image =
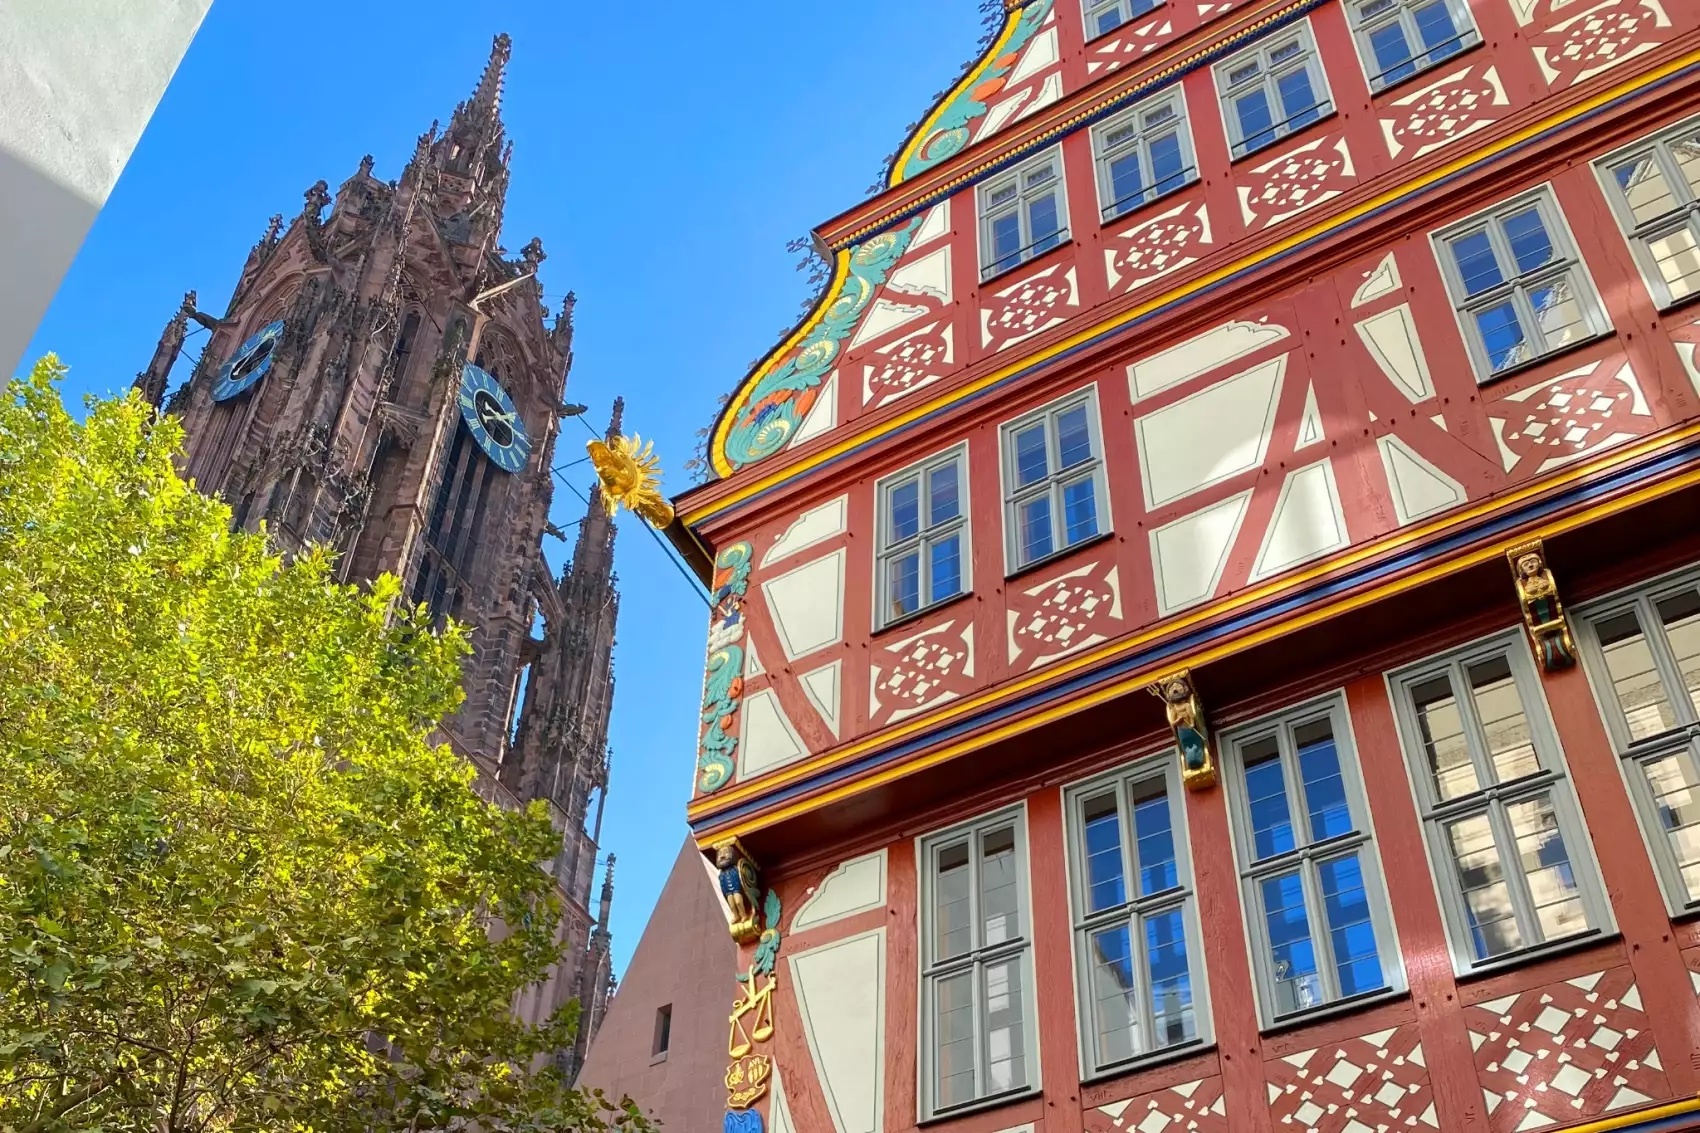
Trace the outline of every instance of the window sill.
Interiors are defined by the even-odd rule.
[[[1280,135],[1264,145],[1231,158],[1230,166],[1236,165],[1278,148],[1299,138],[1317,128],[1331,121],[1338,116],[1338,108],[1330,102],[1328,111],[1317,119],[1298,129]],[[1229,150],[1232,152],[1232,142]]]
[[[1680,298],[1661,303],[1655,299],[1655,306],[1661,315],[1675,312],[1683,308],[1700,303],[1700,290]]]
[[[876,627],[870,636],[874,641],[893,631],[907,627],[926,616],[960,603],[973,596],[974,592],[970,589],[902,615]]]
[[[1113,538],[1115,531],[1107,530],[1017,567],[1006,572],[1005,581],[1013,581],[1041,569],[1069,556]]]
[[[1409,991],[1405,987],[1369,993],[1353,998],[1336,1001],[1299,1014],[1285,1016],[1260,1028],[1260,1035],[1267,1036],[1281,1034],[1364,1010],[1409,998]]]
[[[1193,186],[1200,183],[1201,177],[1195,169],[1193,175],[1181,184],[1121,212],[1106,216],[1101,212],[1101,227],[1106,227],[1123,222],[1134,216],[1163,202]]]
[[[1016,1092],[1004,1094],[955,1107],[945,1112],[923,1116],[916,1122],[919,1127],[927,1127],[937,1125],[969,1115],[982,1113],[994,1109],[1025,1101],[1036,1099],[1042,1095],[1042,1090],[1035,1085]]]
[[[663,1064],[667,1061],[668,1056],[668,1052],[664,1051],[652,1057],[649,1063],[652,1066]]]
[[[983,275],[978,285],[981,291],[1009,276],[1024,269],[1029,268],[1065,250],[1073,248],[1076,242],[1072,232],[1065,229],[1061,234],[1062,240],[1055,246],[988,275]]]
[[[1484,389],[1548,363],[1616,336],[1617,332],[1614,327],[1584,339],[1580,340],[1511,367],[1477,379],[1477,387]]]
[[[1458,51],[1430,63],[1418,70],[1393,82],[1377,87],[1370,85],[1372,101],[1394,93],[1423,77],[1469,56],[1483,47],[1485,42],[1478,32],[1473,42],[1460,47]],[[1373,80],[1366,74],[1366,84],[1372,84]]]
[[[1218,1049],[1214,1041],[1194,1040],[1188,1043],[1178,1045],[1084,1075],[1080,1081],[1083,1085],[1112,1080],[1129,1075],[1145,1072],[1157,1067],[1200,1055]]]
[[[1461,985],[1467,982],[1499,975],[1525,965],[1551,959],[1607,943],[1620,937],[1618,931],[1591,930],[1588,932],[1553,942],[1519,950],[1455,972],[1456,978]]]

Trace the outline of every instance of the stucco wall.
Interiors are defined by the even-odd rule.
[[[11,374],[70,264],[117,179],[213,0],[19,0],[0,5],[0,254],[0,373]]]

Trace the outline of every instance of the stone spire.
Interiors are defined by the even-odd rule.
[[[197,296],[195,291],[186,293],[178,310],[164,328],[152,359],[145,370],[137,375],[132,387],[150,404],[157,409],[161,404],[170,373],[178,358],[187,332],[187,321],[196,312]]]
[[[511,55],[511,38],[504,33],[495,37],[487,64],[471,98],[458,104],[441,139],[443,167],[451,172],[479,180],[505,163],[504,130],[500,112],[505,69]]]

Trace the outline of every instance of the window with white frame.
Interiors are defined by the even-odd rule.
[[[1236,828],[1236,847],[1265,1025],[1336,1003],[1392,989],[1402,975],[1394,954],[1391,927],[1342,701],[1337,697],[1277,715],[1228,733],[1223,740],[1229,763],[1227,782]]]
[[[1181,89],[1177,86],[1170,91],[1144,101],[1095,128],[1093,136],[1102,219],[1108,221],[1198,179]]]
[[[1618,221],[1660,307],[1668,307],[1700,293],[1700,120],[1692,120],[1605,158],[1596,165]]]
[[[921,840],[922,882],[922,1106],[925,1117],[941,1115],[990,1099],[1023,1093],[1037,1084],[1031,944],[1023,812],[1015,808]]]
[[[1084,0],[1089,39],[1106,34],[1136,17],[1157,8],[1163,0]]]
[[[1433,236],[1440,264],[1480,382],[1608,331],[1610,326],[1549,189],[1543,188],[1495,207]]]
[[[1085,1069],[1090,1074],[1109,1072],[1146,1058],[1199,1043],[1208,1029],[1208,1012],[1196,1001],[1194,972],[1199,954],[1197,919],[1177,762],[1172,752],[1167,753],[1069,790],[1066,797],[1073,865],[1071,882]]]
[[[979,191],[982,238],[982,280],[988,279],[1061,245],[1068,239],[1061,147],[1053,148],[984,183]]]
[[[1215,67],[1215,74],[1234,159],[1256,151],[1333,113],[1324,69],[1306,22],[1301,21],[1296,27],[1267,37]]]
[[[1097,536],[1104,527],[1102,513],[1107,495],[1094,389],[1087,388],[1003,427],[1007,564],[1013,572]]]
[[[1347,6],[1371,89],[1378,92],[1436,65],[1481,40],[1465,0],[1355,0]]]
[[[1626,776],[1670,904],[1674,910],[1700,909],[1700,572],[1689,572],[1583,608],[1575,615],[1584,661]]]
[[[1525,640],[1519,629],[1390,675],[1411,777],[1422,815],[1460,972],[1600,930],[1609,921],[1609,912],[1590,857],[1589,844]]]
[[[880,628],[961,594],[968,589],[968,522],[965,502],[967,454],[960,448],[890,476],[879,483],[876,624]]]

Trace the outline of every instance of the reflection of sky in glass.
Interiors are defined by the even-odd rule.
[[[1352,854],[1319,863],[1317,868],[1340,991],[1344,997],[1376,990],[1385,986],[1358,855]]]
[[[1084,837],[1086,845],[1088,889],[1088,911],[1093,912],[1123,904],[1127,898],[1123,872],[1119,817],[1113,792],[1089,799],[1084,806]]]
[[[1296,734],[1298,760],[1309,817],[1311,838],[1313,842],[1351,832],[1354,828],[1348,805],[1336,747],[1325,722],[1303,726]]]
[[[1249,808],[1257,859],[1262,859],[1293,849],[1295,844],[1284,784],[1284,774],[1275,741],[1272,737],[1248,746],[1245,755],[1245,775]]]
[[[1314,1005],[1322,1000],[1320,984],[1316,977],[1317,967],[1300,876],[1295,872],[1261,880],[1260,888],[1276,986],[1276,1014],[1284,1014]]]

